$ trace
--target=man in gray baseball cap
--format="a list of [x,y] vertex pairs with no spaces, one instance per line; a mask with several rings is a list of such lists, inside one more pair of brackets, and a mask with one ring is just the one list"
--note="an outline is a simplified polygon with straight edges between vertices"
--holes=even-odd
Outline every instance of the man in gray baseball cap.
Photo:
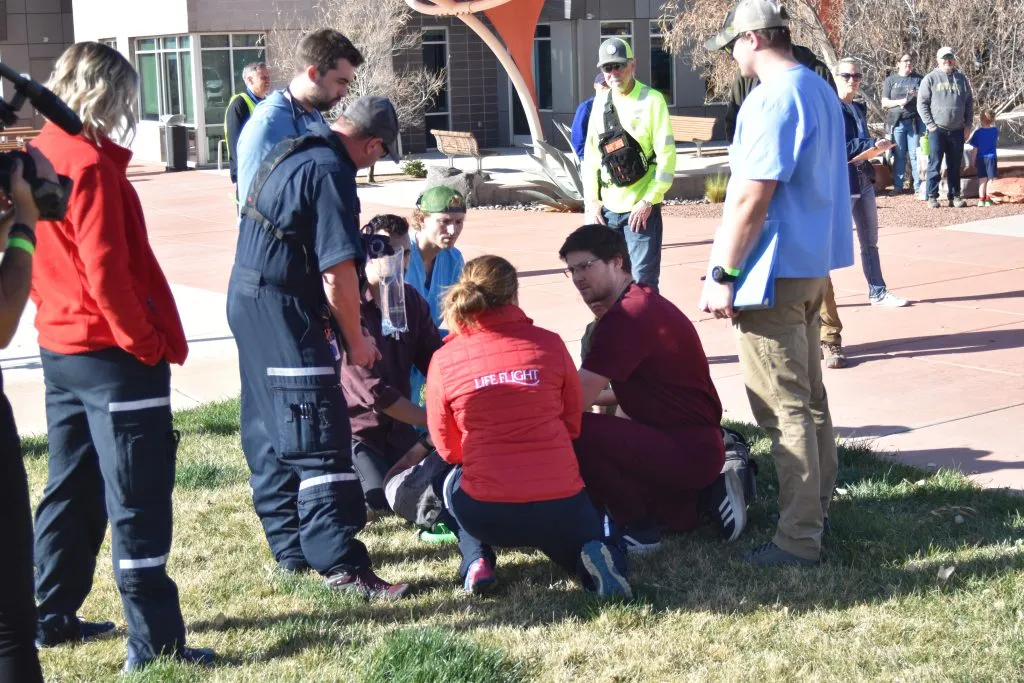
[[375,138],[380,140],[383,154],[396,163],[400,162],[398,146],[399,124],[396,112],[393,105],[387,98],[376,96],[365,96],[357,99],[348,106],[344,111],[341,118],[351,123],[364,138]]
[[[835,91],[821,78],[798,62],[793,54],[788,15],[780,5],[769,0],[741,0],[729,14],[721,31],[706,44],[710,50],[729,49],[743,75],[761,80],[741,106],[729,161],[731,172],[722,224],[717,229],[699,309],[718,318],[731,319],[748,398],[756,421],[771,435],[773,460],[778,473],[780,517],[773,540],[741,555],[755,565],[817,565],[839,463],[821,367],[819,310],[826,295],[829,271],[853,264],[852,226],[843,115]],[[763,264],[772,275],[758,279],[753,266]],[[736,294],[750,294],[752,281],[758,285],[750,300]]]
[[735,40],[746,32],[775,28],[788,27],[790,20],[788,13],[785,8],[772,0],[740,0],[729,12],[721,30],[705,42],[705,47],[710,51],[723,50],[729,48]]

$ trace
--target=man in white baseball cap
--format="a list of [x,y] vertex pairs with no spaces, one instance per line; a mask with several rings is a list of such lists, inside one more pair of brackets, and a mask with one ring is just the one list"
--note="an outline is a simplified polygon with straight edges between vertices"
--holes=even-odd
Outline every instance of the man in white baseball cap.
[[927,128],[930,148],[926,191],[930,208],[939,208],[938,194],[942,163],[945,158],[947,173],[947,188],[948,206],[955,208],[961,208],[967,205],[961,195],[960,176],[965,139],[973,122],[973,96],[970,84],[964,74],[956,69],[956,54],[952,47],[944,46],[936,52],[937,68],[923,78],[918,92],[918,111]]

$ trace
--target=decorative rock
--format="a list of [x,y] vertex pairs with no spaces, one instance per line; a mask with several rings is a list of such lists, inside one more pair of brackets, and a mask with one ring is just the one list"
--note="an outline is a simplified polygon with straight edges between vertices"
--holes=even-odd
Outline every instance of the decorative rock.
[[461,193],[466,199],[468,206],[474,206],[476,202],[476,195],[478,187],[490,177],[485,174],[479,173],[472,173],[468,174],[456,168],[432,165],[427,167],[426,189],[442,185],[450,187]]

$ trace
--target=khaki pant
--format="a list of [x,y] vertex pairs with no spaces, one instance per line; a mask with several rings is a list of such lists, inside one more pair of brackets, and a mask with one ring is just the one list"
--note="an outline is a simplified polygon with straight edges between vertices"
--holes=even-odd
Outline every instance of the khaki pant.
[[776,282],[775,305],[772,309],[743,311],[734,320],[739,358],[752,411],[759,426],[767,431],[772,441],[772,452],[779,480],[780,521],[773,541],[782,549],[804,558],[819,559],[824,517],[828,511],[838,467],[837,451],[822,373],[819,344],[820,312],[827,288],[827,278],[808,279],[780,279]]
[[838,312],[833,285],[830,277],[828,276],[826,293],[820,309],[821,325],[820,342],[842,346],[842,340],[841,333],[843,326]]

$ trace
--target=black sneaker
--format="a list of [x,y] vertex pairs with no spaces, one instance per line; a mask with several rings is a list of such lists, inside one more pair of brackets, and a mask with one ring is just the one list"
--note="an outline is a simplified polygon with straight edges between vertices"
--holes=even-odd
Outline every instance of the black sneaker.
[[720,534],[725,541],[730,542],[736,540],[745,528],[747,521],[747,508],[744,496],[742,483],[737,469],[729,467],[730,463],[727,460],[726,467],[710,488],[709,505],[709,513],[719,526]]
[[757,462],[751,459],[749,446],[742,434],[726,427],[722,427],[726,461],[723,469],[735,469],[743,486],[743,495],[747,506],[757,498],[756,477],[758,471]]
[[311,569],[304,559],[285,559],[278,561],[277,566],[278,570],[283,573],[292,575],[305,574]]
[[817,566],[819,561],[800,557],[782,549],[772,542],[768,542],[748,552],[738,554],[740,558],[756,566]]
[[391,584],[377,576],[370,567],[366,567],[354,572],[342,572],[329,576],[324,579],[326,585],[331,588],[343,592],[354,592],[368,599],[396,600],[405,596],[410,588],[409,584]]
[[647,524],[638,524],[622,528],[621,539],[629,555],[642,555],[661,549],[661,533],[655,525]]
[[[191,664],[208,667],[213,665],[216,660],[216,654],[212,649],[202,648],[193,648],[185,647],[176,655],[172,658],[187,664]],[[157,659],[137,660],[128,659],[125,663],[123,670],[124,673],[139,671],[155,661]]]
[[97,622],[89,622],[76,617],[77,625],[68,625],[60,629],[54,629],[38,627],[35,643],[38,649],[54,647],[71,642],[80,642],[92,639],[114,631],[116,625],[111,621]]

